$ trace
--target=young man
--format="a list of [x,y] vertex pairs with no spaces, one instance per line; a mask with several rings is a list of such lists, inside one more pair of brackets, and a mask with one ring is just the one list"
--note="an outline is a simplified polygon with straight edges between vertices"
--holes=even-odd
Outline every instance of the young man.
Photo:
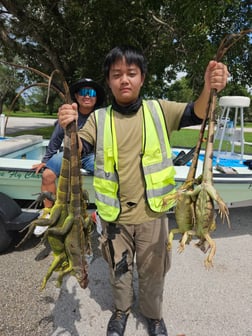
[[[45,168],[42,174],[42,180],[41,191],[50,193],[54,196],[56,193],[56,179],[60,173],[63,152],[59,151],[63,143],[64,135],[64,130],[57,121],[47,149],[41,163],[32,167],[38,173],[43,168]],[[103,103],[105,94],[103,88],[96,82],[88,78],[83,78],[71,84],[70,89],[72,100],[78,104],[78,129],[82,128],[90,114],[96,108],[100,107]],[[82,164],[82,168],[93,174],[94,170],[94,155],[93,151],[91,151],[81,158]],[[53,201],[49,199],[45,199],[44,202],[45,212],[49,212],[53,204]]]
[[[133,290],[132,283],[134,258],[135,256],[139,280],[139,310],[146,318],[149,335],[154,336],[168,336],[162,312],[162,305],[165,276],[170,266],[170,256],[167,251],[168,223],[166,212],[170,205],[165,210],[161,206],[163,196],[174,191],[174,170],[169,142],[169,136],[173,130],[178,130],[183,127],[201,123],[207,109],[210,91],[213,87],[219,91],[225,87],[228,74],[227,67],[223,64],[212,61],[208,64],[205,74],[205,83],[202,93],[194,103],[179,103],[162,100],[154,101],[146,101],[141,98],[140,91],[143,85],[147,69],[144,57],[140,52],[131,47],[116,47],[109,52],[104,62],[104,71],[107,83],[113,95],[112,105],[105,109],[95,111],[84,126],[79,132],[81,153],[89,152],[90,148],[95,148],[95,159],[94,186],[96,193],[96,203],[103,230],[101,237],[101,246],[104,258],[108,262],[115,306],[115,310],[109,321],[107,329],[107,336],[123,336],[127,320],[133,301]],[[65,104],[59,108],[59,121],[62,127],[66,127],[71,121],[78,118],[77,108],[75,104],[69,105]]]

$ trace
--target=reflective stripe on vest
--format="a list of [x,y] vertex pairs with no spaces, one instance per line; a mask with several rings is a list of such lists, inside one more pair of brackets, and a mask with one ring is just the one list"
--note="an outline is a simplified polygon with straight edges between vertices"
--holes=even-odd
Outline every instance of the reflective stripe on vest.
[[117,146],[113,147],[112,140],[112,127],[111,123],[112,119],[112,110],[110,105],[107,109],[103,108],[95,111],[95,114],[97,125],[96,157],[95,162],[94,177],[93,181],[95,192],[95,201],[100,217],[109,222],[115,221],[118,217],[121,209],[119,200],[117,195],[119,186],[118,185],[118,178],[114,167],[117,166]]
[[[170,147],[165,123],[163,113],[159,104],[157,101],[143,101],[143,111],[144,121],[143,125],[142,166],[145,180],[147,201],[151,209],[156,212],[162,212],[167,210],[174,205],[174,200],[163,206],[162,201],[163,197],[171,193],[175,192],[175,183],[174,179],[175,171],[172,161],[172,156]],[[102,109],[95,111],[95,115],[97,123],[97,131],[96,158],[94,176],[94,185],[96,196],[96,204],[100,216],[105,220],[111,222],[117,219],[121,210],[120,203],[118,197],[118,180],[117,173],[118,161],[116,137],[113,114],[111,106],[106,109]]]
[[150,101],[143,101],[144,111],[144,116],[146,127],[146,131],[142,134],[151,134],[151,136],[146,136],[146,139],[143,139],[143,143],[145,140],[145,146],[143,149],[142,165],[146,184],[146,192],[148,204],[153,211],[158,212],[166,211],[173,206],[175,202],[172,200],[164,206],[162,200],[168,194],[175,193],[175,182],[174,178],[175,174],[175,170],[173,166],[171,150],[168,137],[163,113],[159,104],[155,99]]

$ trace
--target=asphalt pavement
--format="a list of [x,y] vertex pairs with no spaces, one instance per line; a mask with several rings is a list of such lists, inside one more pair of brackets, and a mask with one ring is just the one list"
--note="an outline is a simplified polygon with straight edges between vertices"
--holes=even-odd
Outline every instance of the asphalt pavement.
[[[209,271],[204,268],[205,254],[193,245],[198,239],[195,239],[187,246],[182,254],[177,254],[180,234],[175,234],[172,249],[172,264],[165,281],[163,308],[163,315],[170,336],[252,336],[252,226],[251,222],[252,212],[252,207],[247,207],[243,209],[230,209],[231,230],[221,222],[217,215],[217,230],[210,235],[215,240],[217,250],[213,261],[214,265]],[[94,252],[94,258],[89,268],[89,286],[84,290],[80,288],[74,276],[66,276],[60,289],[55,287],[58,274],[54,272],[48,282],[44,291],[40,292],[39,287],[53,259],[52,254],[43,260],[36,261],[37,257],[44,247],[34,237],[20,248],[0,255],[0,281],[1,285],[0,296],[0,336],[105,336],[108,321],[114,308],[107,264],[102,258],[98,245],[98,235],[94,234],[92,238],[92,244]],[[135,301],[125,331],[125,336],[147,336],[146,322],[138,311],[138,276],[135,268],[133,285],[135,294]],[[168,214],[170,229],[176,226],[173,214]]]
[[[194,246],[197,239],[192,241],[182,254],[177,254],[178,240],[181,236],[176,234],[173,244],[173,251],[172,266],[166,277],[163,306],[163,315],[170,336],[252,336],[252,330],[252,235],[252,227],[251,223],[252,207],[241,210],[230,209],[230,218],[232,225],[231,230],[217,218],[217,230],[211,234],[217,245],[217,250],[214,260],[214,267],[208,271],[204,268],[204,260],[207,256]],[[92,336],[105,336],[108,321],[114,308],[111,289],[109,283],[109,275],[107,265],[97,252],[89,270],[89,287],[85,290],[81,289],[74,277],[68,277],[58,293],[58,300],[52,305],[54,320],[54,331],[51,336]],[[138,293],[138,278],[136,269],[133,283],[135,298],[135,302],[128,320],[125,336],[147,336],[146,323],[143,317],[139,314],[137,305]],[[169,220],[171,229],[176,226],[172,213]]]
[[6,134],[4,135],[10,135],[17,132],[26,130],[30,130],[43,127],[53,126],[55,122],[57,119],[37,118],[28,118],[14,117],[10,116],[8,119],[6,130]]

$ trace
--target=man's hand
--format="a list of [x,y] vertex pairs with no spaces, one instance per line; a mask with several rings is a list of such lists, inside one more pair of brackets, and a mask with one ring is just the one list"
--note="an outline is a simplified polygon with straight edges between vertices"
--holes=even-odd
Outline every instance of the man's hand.
[[46,164],[42,162],[38,164],[34,164],[32,167],[32,169],[37,170],[35,171],[37,175],[39,173],[41,169],[43,169],[46,165]]
[[75,120],[77,121],[78,119],[78,105],[76,103],[70,104],[65,104],[58,108],[58,117],[59,123],[61,127],[66,128],[68,124]]
[[225,88],[229,74],[228,70],[226,65],[220,62],[212,61],[210,61],[206,69],[205,76],[204,75],[205,83],[205,88],[208,90],[212,89],[216,89],[217,91],[218,92]]
[[197,116],[202,119],[204,119],[206,110],[207,110],[209,99],[209,97],[211,89],[216,89],[217,91],[218,92],[225,88],[229,74],[227,67],[223,63],[214,61],[210,61],[206,69],[204,78],[205,82],[203,90],[200,95],[199,98],[195,101],[194,106],[194,111]]

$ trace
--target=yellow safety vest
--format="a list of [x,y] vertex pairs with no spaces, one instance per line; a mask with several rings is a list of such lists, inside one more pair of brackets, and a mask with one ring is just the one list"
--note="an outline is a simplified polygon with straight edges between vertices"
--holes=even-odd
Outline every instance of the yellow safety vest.
[[[154,100],[147,101],[143,100],[143,116],[145,121],[143,127],[143,137],[142,141],[143,145],[142,164],[146,187],[145,187],[147,199],[150,209],[155,212],[164,212],[171,208],[175,202],[171,201],[164,206],[162,200],[168,194],[175,193],[175,171],[172,160],[172,155],[163,113],[158,101]],[[120,202],[118,198],[118,192],[119,188],[117,172],[118,168],[118,151],[116,139],[116,134],[112,109],[110,105],[107,109],[100,109],[95,111],[95,116],[97,124],[97,133],[96,154],[94,176],[94,187],[96,196],[95,200],[99,215],[106,221],[111,222],[115,221],[120,214],[121,210]]]

